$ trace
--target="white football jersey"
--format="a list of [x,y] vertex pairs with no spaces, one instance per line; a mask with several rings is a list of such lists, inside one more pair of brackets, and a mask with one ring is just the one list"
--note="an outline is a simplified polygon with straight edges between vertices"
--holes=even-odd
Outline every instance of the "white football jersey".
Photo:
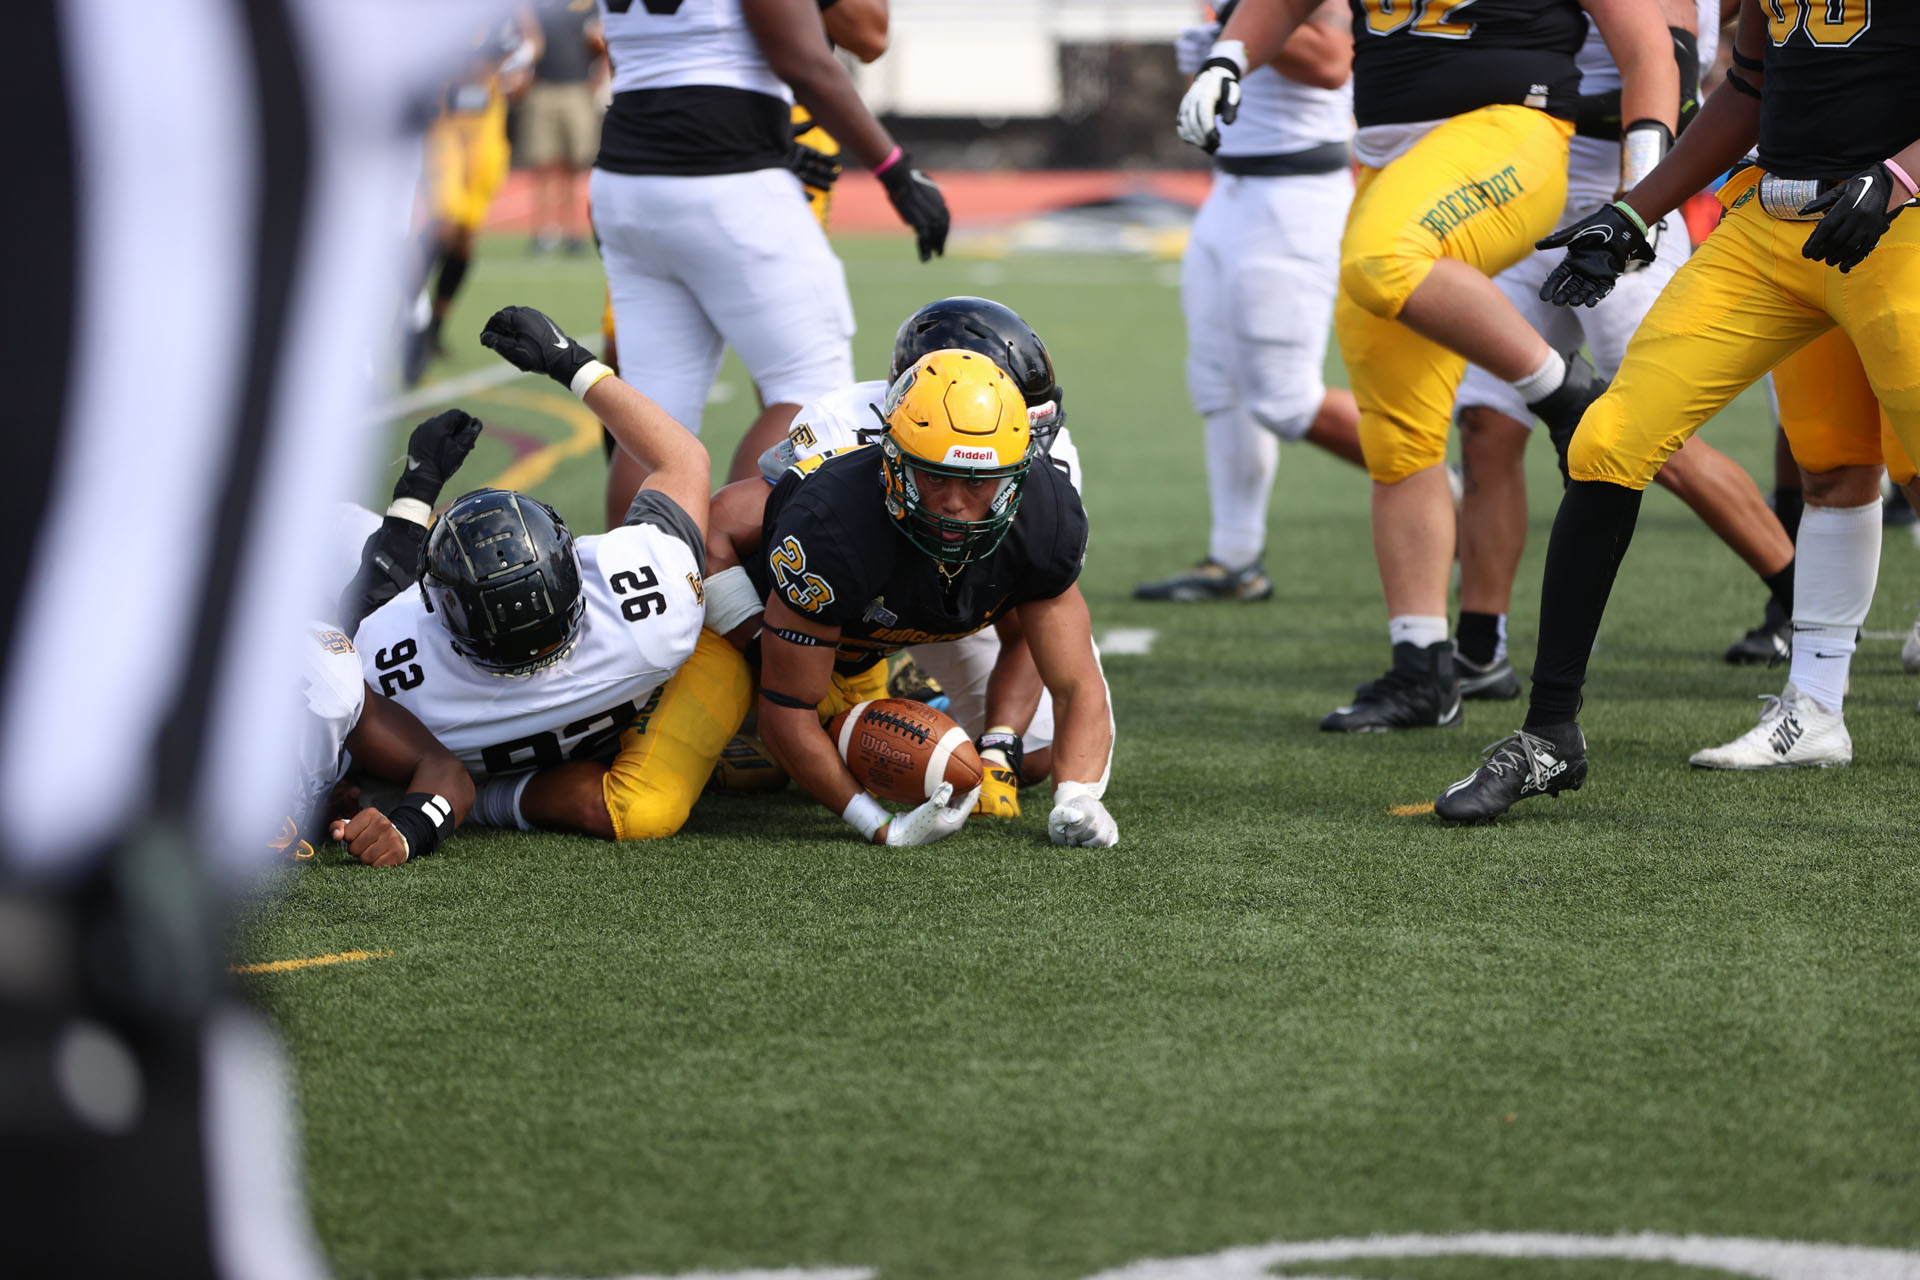
[[303,831],[311,837],[316,819],[323,815],[323,804],[346,768],[345,742],[363,713],[366,685],[359,656],[348,637],[332,625],[313,621],[305,626],[301,655],[301,687],[304,703],[299,745],[300,781],[292,816]]
[[[760,461],[763,477],[770,483],[777,483],[785,469],[804,459],[874,442],[886,427],[879,411],[889,385],[884,379],[856,383],[822,396],[803,406],[793,419],[787,440],[767,451]],[[1082,489],[1081,463],[1068,429],[1062,427],[1056,434],[1049,453],[1055,464],[1063,467],[1077,493]]]
[[601,17],[613,72],[612,88],[615,93],[693,85],[721,86],[757,92],[793,102],[791,89],[771,70],[742,12],[740,0],[682,0],[677,4],[633,0],[616,5],[600,0]]
[[605,759],[613,752],[619,736],[695,649],[704,616],[701,574],[692,550],[681,539],[655,525],[644,522],[577,539],[585,607],[575,648],[559,662],[524,676],[501,676],[484,671],[456,652],[440,617],[428,612],[419,584],[408,589],[364,620],[356,636],[367,683],[406,707],[479,778],[581,759]]

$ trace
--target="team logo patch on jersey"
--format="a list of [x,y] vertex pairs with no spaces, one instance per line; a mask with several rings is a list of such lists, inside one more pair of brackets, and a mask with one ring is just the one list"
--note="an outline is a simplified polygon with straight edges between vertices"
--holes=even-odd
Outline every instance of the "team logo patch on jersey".
[[330,653],[338,655],[353,654],[355,650],[350,639],[343,633],[335,629],[324,629],[316,628],[313,633],[322,648]]
[[885,607],[884,597],[876,597],[870,604],[863,615],[863,621],[873,622],[882,627],[892,627],[897,625],[899,616]]
[[816,447],[818,442],[816,433],[810,424],[804,423],[795,423],[789,434],[789,440],[796,450]]
[[686,573],[686,578],[692,591],[697,604],[704,604],[704,590],[703,579],[695,573]]

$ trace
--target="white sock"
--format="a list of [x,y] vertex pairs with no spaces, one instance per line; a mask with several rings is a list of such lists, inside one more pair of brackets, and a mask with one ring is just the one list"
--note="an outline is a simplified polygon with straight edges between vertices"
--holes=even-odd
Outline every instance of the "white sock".
[[1269,500],[1278,464],[1279,443],[1274,435],[1258,426],[1244,407],[1238,406],[1205,417],[1205,451],[1211,507],[1210,559],[1231,569],[1241,569],[1259,560],[1264,549]]
[[1494,659],[1496,663],[1507,656],[1509,651],[1508,642],[1508,616],[1500,613],[1497,617],[1496,630],[1496,645]]
[[1448,618],[1444,615],[1398,615],[1390,618],[1389,623],[1390,642],[1394,644],[1411,643],[1424,648],[1446,641],[1448,637]]
[[1842,709],[1851,658],[1856,646],[1856,633],[1868,614],[1877,581],[1882,538],[1881,505],[1876,502],[1853,508],[1806,506],[1797,538],[1791,669],[1790,680],[1801,692],[1833,711]]
[[1546,361],[1530,375],[1509,384],[1524,402],[1531,404],[1543,398],[1559,388],[1566,375],[1566,362],[1558,352],[1550,351]]

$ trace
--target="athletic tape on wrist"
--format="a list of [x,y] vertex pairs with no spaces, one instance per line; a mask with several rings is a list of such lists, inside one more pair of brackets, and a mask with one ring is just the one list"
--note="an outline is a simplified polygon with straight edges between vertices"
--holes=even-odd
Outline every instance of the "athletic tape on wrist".
[[705,626],[724,637],[764,609],[764,602],[754,587],[744,566],[736,565],[707,576],[704,580],[705,610]]
[[1240,77],[1244,78],[1248,73],[1249,59],[1244,41],[1236,39],[1221,39],[1214,42],[1208,53],[1208,59],[1219,58],[1224,59],[1234,64]]
[[430,524],[432,513],[431,505],[418,499],[401,497],[395,498],[385,512],[385,516],[401,519],[425,528]]
[[1621,161],[1621,168],[1623,189],[1631,190],[1640,184],[1662,160],[1672,145],[1672,133],[1662,122],[1651,120],[1636,120],[1623,131]]
[[409,859],[427,856],[435,850],[453,825],[451,805],[444,797],[430,793],[409,793],[391,809],[386,811],[387,817],[405,841]]
[[868,794],[862,792],[855,795],[842,812],[841,817],[870,843],[874,840],[876,833],[890,821],[891,814]]
[[582,365],[574,374],[569,384],[570,391],[577,397],[582,398],[602,379],[613,374],[613,370],[596,358]]
[[478,786],[472,812],[473,819],[489,826],[503,828],[511,827],[528,831],[535,829],[521,812],[521,799],[533,776],[532,771],[507,777],[490,779]]

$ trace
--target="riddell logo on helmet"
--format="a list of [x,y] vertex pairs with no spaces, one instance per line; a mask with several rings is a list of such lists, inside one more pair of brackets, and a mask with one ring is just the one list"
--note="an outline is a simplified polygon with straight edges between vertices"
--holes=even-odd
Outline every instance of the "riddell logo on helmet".
[[955,445],[950,447],[944,459],[946,464],[969,463],[982,463],[990,465],[998,464],[999,460],[998,454],[992,449]]

